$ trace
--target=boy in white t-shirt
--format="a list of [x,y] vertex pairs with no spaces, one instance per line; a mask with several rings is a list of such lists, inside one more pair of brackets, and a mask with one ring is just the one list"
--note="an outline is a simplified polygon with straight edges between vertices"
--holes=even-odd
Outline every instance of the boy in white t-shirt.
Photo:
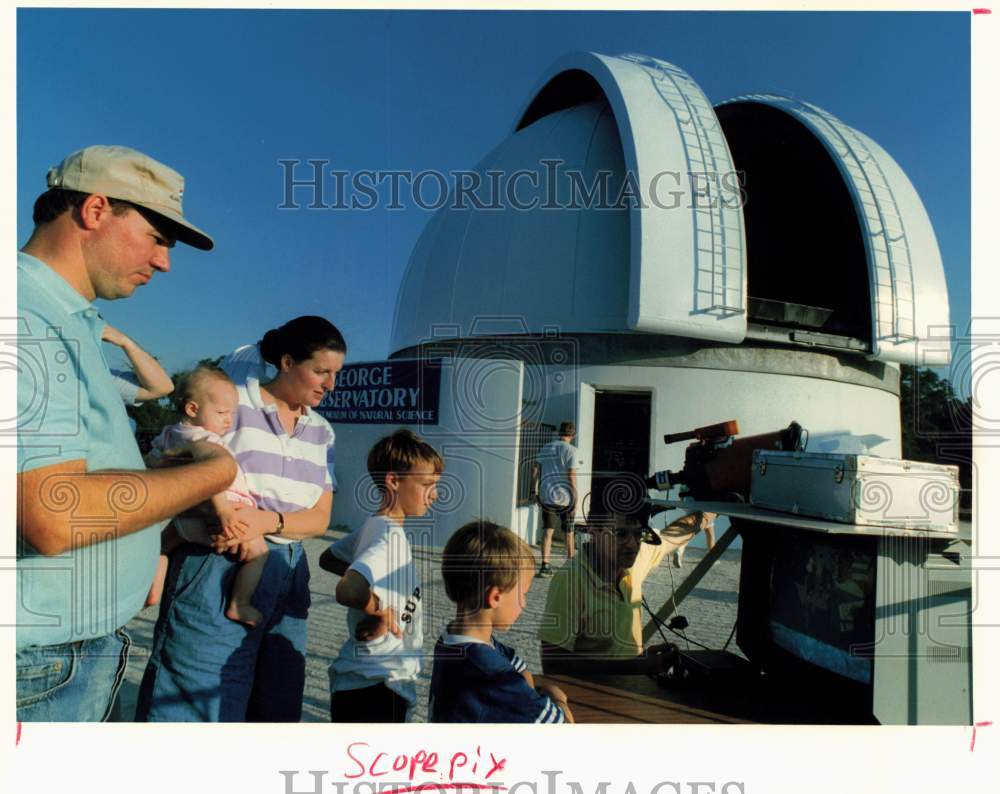
[[424,516],[437,497],[436,486],[445,465],[437,450],[410,431],[401,429],[377,442],[368,455],[368,470],[381,495],[381,508],[358,529],[330,546],[320,559],[321,568],[343,575],[336,589],[337,602],[348,606],[349,638],[330,667],[332,722],[403,722],[416,701],[416,681],[420,674],[423,642],[421,582],[403,526],[406,519]]
[[[171,451],[197,440],[206,440],[228,449],[222,438],[232,427],[238,404],[237,388],[221,369],[207,365],[201,365],[179,377],[173,400],[184,417],[181,422],[165,427],[153,442],[147,460],[151,466],[162,465]],[[243,536],[245,527],[233,505],[242,504],[256,509],[256,502],[249,492],[249,487],[243,470],[237,465],[237,476],[227,490],[212,497],[211,504],[221,530],[210,517],[207,521],[187,516],[175,518],[163,531],[161,539],[161,555],[146,604],[157,604],[161,598],[168,566],[168,556],[177,546],[186,541],[212,546],[217,533],[230,540]],[[244,561],[236,573],[226,617],[253,627],[261,618],[259,611],[251,605],[251,600],[262,574],[268,553],[267,544],[262,536],[243,543]]]

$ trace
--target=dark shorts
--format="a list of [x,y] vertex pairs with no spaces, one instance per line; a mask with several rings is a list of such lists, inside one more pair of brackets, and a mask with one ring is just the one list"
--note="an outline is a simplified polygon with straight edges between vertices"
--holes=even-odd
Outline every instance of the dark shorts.
[[408,701],[382,683],[374,686],[357,689],[334,691],[331,696],[331,723],[404,723],[409,706]]
[[574,530],[574,510],[572,507],[556,506],[541,504],[543,529],[553,529],[560,528],[566,536]]

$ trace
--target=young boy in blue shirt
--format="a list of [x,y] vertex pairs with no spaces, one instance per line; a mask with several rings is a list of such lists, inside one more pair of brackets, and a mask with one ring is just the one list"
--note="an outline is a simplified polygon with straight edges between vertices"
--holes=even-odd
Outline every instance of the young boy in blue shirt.
[[436,643],[430,693],[430,718],[431,722],[546,723],[573,722],[565,694],[556,686],[543,686],[536,690],[531,674],[513,649],[496,639],[493,631],[509,629],[521,614],[534,573],[534,558],[529,547],[511,531],[487,521],[475,521],[461,527],[448,541],[443,552],[442,575],[448,597],[457,604],[457,614]]

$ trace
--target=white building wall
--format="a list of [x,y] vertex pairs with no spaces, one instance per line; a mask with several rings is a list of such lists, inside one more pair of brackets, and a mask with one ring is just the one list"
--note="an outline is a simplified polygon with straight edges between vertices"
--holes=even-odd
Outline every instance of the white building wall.
[[[895,395],[880,389],[817,378],[779,374],[684,367],[581,366],[571,373],[547,367],[546,380],[553,385],[541,419],[552,425],[570,417],[578,421],[578,446],[585,449],[587,436],[593,434],[592,417],[577,416],[578,383],[588,384],[599,390],[647,391],[651,393],[650,471],[682,469],[687,441],[665,446],[662,436],[732,419],[739,421],[740,437],[781,430],[794,420],[809,431],[808,450],[819,452],[865,452],[886,457],[901,456],[900,402]],[[529,537],[539,522],[534,510],[521,509],[517,512],[524,536]],[[681,512],[674,511],[664,514],[658,525],[674,520]],[[725,530],[726,522],[720,519],[719,530]],[[559,382],[568,386],[560,390]]]
[[[431,442],[446,458],[446,470],[440,485],[440,501],[427,519],[412,524],[416,543],[441,547],[459,526],[478,516],[510,527],[530,542],[537,542],[540,520],[537,507],[515,507],[519,426],[523,417],[556,424],[567,418],[579,421],[578,445],[585,449],[594,427],[576,412],[581,383],[602,390],[635,390],[651,392],[650,471],[682,468],[686,443],[663,445],[662,435],[736,418],[743,436],[780,430],[795,420],[809,431],[808,450],[824,452],[866,452],[887,457],[901,456],[901,435],[898,397],[884,390],[811,377],[687,367],[653,367],[614,365],[527,368],[518,361],[457,358],[443,367],[439,425],[408,426]],[[368,450],[378,439],[396,429],[389,425],[338,425],[337,430],[337,473],[340,487],[335,500],[332,523],[356,527],[379,506],[365,466]],[[521,409],[527,380],[548,384],[545,399],[529,408]],[[665,515],[668,522],[678,513]]]
[[523,367],[520,361],[455,358],[443,364],[438,425],[393,425],[335,424],[337,490],[330,524],[356,528],[379,507],[379,496],[367,472],[367,453],[379,439],[404,426],[433,444],[444,457],[446,468],[439,484],[439,500],[427,517],[406,523],[414,544],[441,547],[455,530],[471,518],[484,517],[506,526],[513,524],[518,436],[516,428],[520,425]]

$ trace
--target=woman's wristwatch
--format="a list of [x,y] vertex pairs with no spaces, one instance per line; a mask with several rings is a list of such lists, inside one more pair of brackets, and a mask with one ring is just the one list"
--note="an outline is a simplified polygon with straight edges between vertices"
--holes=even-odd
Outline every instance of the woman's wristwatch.
[[279,536],[283,534],[285,526],[284,518],[282,513],[275,511],[278,518],[278,522],[276,528],[269,534],[277,535]]

